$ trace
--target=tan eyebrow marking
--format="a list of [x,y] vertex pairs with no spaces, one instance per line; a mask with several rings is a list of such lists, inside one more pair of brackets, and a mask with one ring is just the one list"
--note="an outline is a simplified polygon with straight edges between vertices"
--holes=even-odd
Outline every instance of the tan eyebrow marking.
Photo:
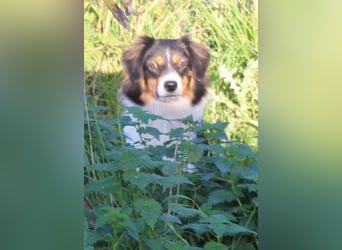
[[162,56],[157,56],[156,55],[155,60],[158,65],[163,65],[164,64],[164,60]]
[[179,61],[181,57],[179,54],[174,54],[172,57],[172,62],[175,64],[177,64]]

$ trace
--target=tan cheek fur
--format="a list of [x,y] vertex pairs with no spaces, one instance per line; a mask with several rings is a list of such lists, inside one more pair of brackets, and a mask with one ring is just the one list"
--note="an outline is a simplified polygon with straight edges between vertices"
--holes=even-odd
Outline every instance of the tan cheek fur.
[[[148,78],[146,82],[142,77],[139,83],[142,91],[140,98],[141,101],[146,104],[150,102],[151,100],[156,99],[157,87],[158,83],[158,79],[150,78]],[[190,75],[183,76],[182,78],[183,94],[182,96],[191,100],[195,99],[194,92],[194,88],[195,82],[194,78],[190,72]],[[128,89],[130,84],[132,84],[131,82],[128,74],[125,74],[124,79],[122,82],[122,86],[124,89]]]
[[194,86],[195,82],[193,77],[190,75],[188,76],[183,76],[182,79],[183,93],[183,97],[185,97],[191,100],[195,99],[194,98]]
[[150,102],[151,100],[156,98],[157,86],[158,82],[157,79],[152,78],[148,78],[146,82],[145,81],[144,79],[141,79],[140,84],[142,89],[142,93],[140,99],[146,104]]
[[[146,83],[143,78],[141,80],[142,94],[140,98],[145,104],[149,103],[151,100],[156,98],[158,80],[153,78],[149,78]],[[183,94],[182,96],[191,100],[195,99],[194,92],[194,87],[195,83],[194,76],[193,78],[191,74],[187,76],[183,76],[182,78]]]

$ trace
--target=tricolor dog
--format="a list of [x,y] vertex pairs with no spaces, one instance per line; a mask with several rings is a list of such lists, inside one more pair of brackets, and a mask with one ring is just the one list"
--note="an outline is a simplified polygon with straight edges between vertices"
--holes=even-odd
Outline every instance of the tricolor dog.
[[152,114],[160,116],[168,120],[159,119],[155,120],[149,120],[147,126],[157,128],[161,134],[159,138],[155,138],[147,135],[141,137],[134,126],[127,126],[123,128],[127,143],[138,145],[141,138],[146,139],[149,145],[161,145],[168,140],[168,134],[170,130],[175,128],[184,127],[184,123],[175,120],[185,118],[191,116],[196,121],[202,121],[205,106],[208,100],[208,93],[209,81],[206,74],[210,58],[208,51],[205,47],[193,41],[187,35],[177,39],[156,39],[147,36],[141,37],[123,53],[124,77],[119,90],[120,98],[125,107],[138,107]]

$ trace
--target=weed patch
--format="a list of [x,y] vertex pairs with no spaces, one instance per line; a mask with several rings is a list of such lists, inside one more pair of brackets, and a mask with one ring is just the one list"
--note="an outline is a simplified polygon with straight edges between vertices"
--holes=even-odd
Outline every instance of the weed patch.
[[[96,249],[192,249],[208,249],[212,246],[227,246],[231,249],[238,249],[242,246],[250,246],[250,249],[256,249],[258,244],[257,231],[257,220],[258,202],[257,198],[258,166],[257,156],[248,145],[229,140],[225,135],[223,123],[197,123],[188,119],[183,122],[192,124],[186,129],[179,129],[170,132],[170,141],[178,143],[165,142],[169,146],[149,146],[139,149],[123,143],[120,133],[109,138],[95,139],[97,134],[106,135],[109,127],[123,127],[121,117],[110,121],[98,120],[98,127],[89,136],[96,136],[92,139],[102,145],[101,157],[93,156],[94,152],[86,151],[88,162],[85,169],[85,193],[89,207],[86,213],[85,244]],[[182,139],[179,135],[189,133],[189,129],[201,136],[193,142]],[[195,169],[190,172],[185,170],[188,164],[194,165]],[[101,159],[95,164],[89,164],[93,158]],[[140,115],[144,119],[148,119],[148,114]],[[173,160],[163,160],[165,155]],[[129,125],[135,125],[130,120]],[[156,136],[154,131],[150,136]],[[97,133],[97,129],[102,133]]]
[[[258,243],[258,143],[258,57],[257,20],[251,8],[252,1],[201,1],[133,0],[133,7],[138,16],[130,16],[130,32],[117,23],[103,1],[85,0],[84,8],[85,120],[85,171],[84,175],[85,193],[84,242],[85,249],[177,249],[258,249]],[[192,141],[184,140],[185,129],[178,129],[170,132],[170,141],[163,146],[135,148],[125,144],[121,128],[127,124],[139,126],[128,117],[121,116],[123,109],[117,99],[117,90],[122,77],[121,54],[140,35],[149,35],[158,38],[178,38],[187,33],[195,40],[209,47],[211,60],[208,72],[211,83],[211,99],[205,112],[205,122],[200,124],[187,119],[190,130],[200,136]],[[141,128],[141,132],[157,137],[159,133],[153,128]],[[135,112],[142,121],[154,118],[144,113]],[[194,171],[187,171],[189,165],[194,166]]]

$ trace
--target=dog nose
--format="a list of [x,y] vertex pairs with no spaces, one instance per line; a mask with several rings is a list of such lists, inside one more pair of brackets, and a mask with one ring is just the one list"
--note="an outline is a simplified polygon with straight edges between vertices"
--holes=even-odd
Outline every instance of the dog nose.
[[166,81],[164,84],[165,89],[169,92],[174,92],[172,91],[176,90],[177,86],[177,82],[175,81]]

